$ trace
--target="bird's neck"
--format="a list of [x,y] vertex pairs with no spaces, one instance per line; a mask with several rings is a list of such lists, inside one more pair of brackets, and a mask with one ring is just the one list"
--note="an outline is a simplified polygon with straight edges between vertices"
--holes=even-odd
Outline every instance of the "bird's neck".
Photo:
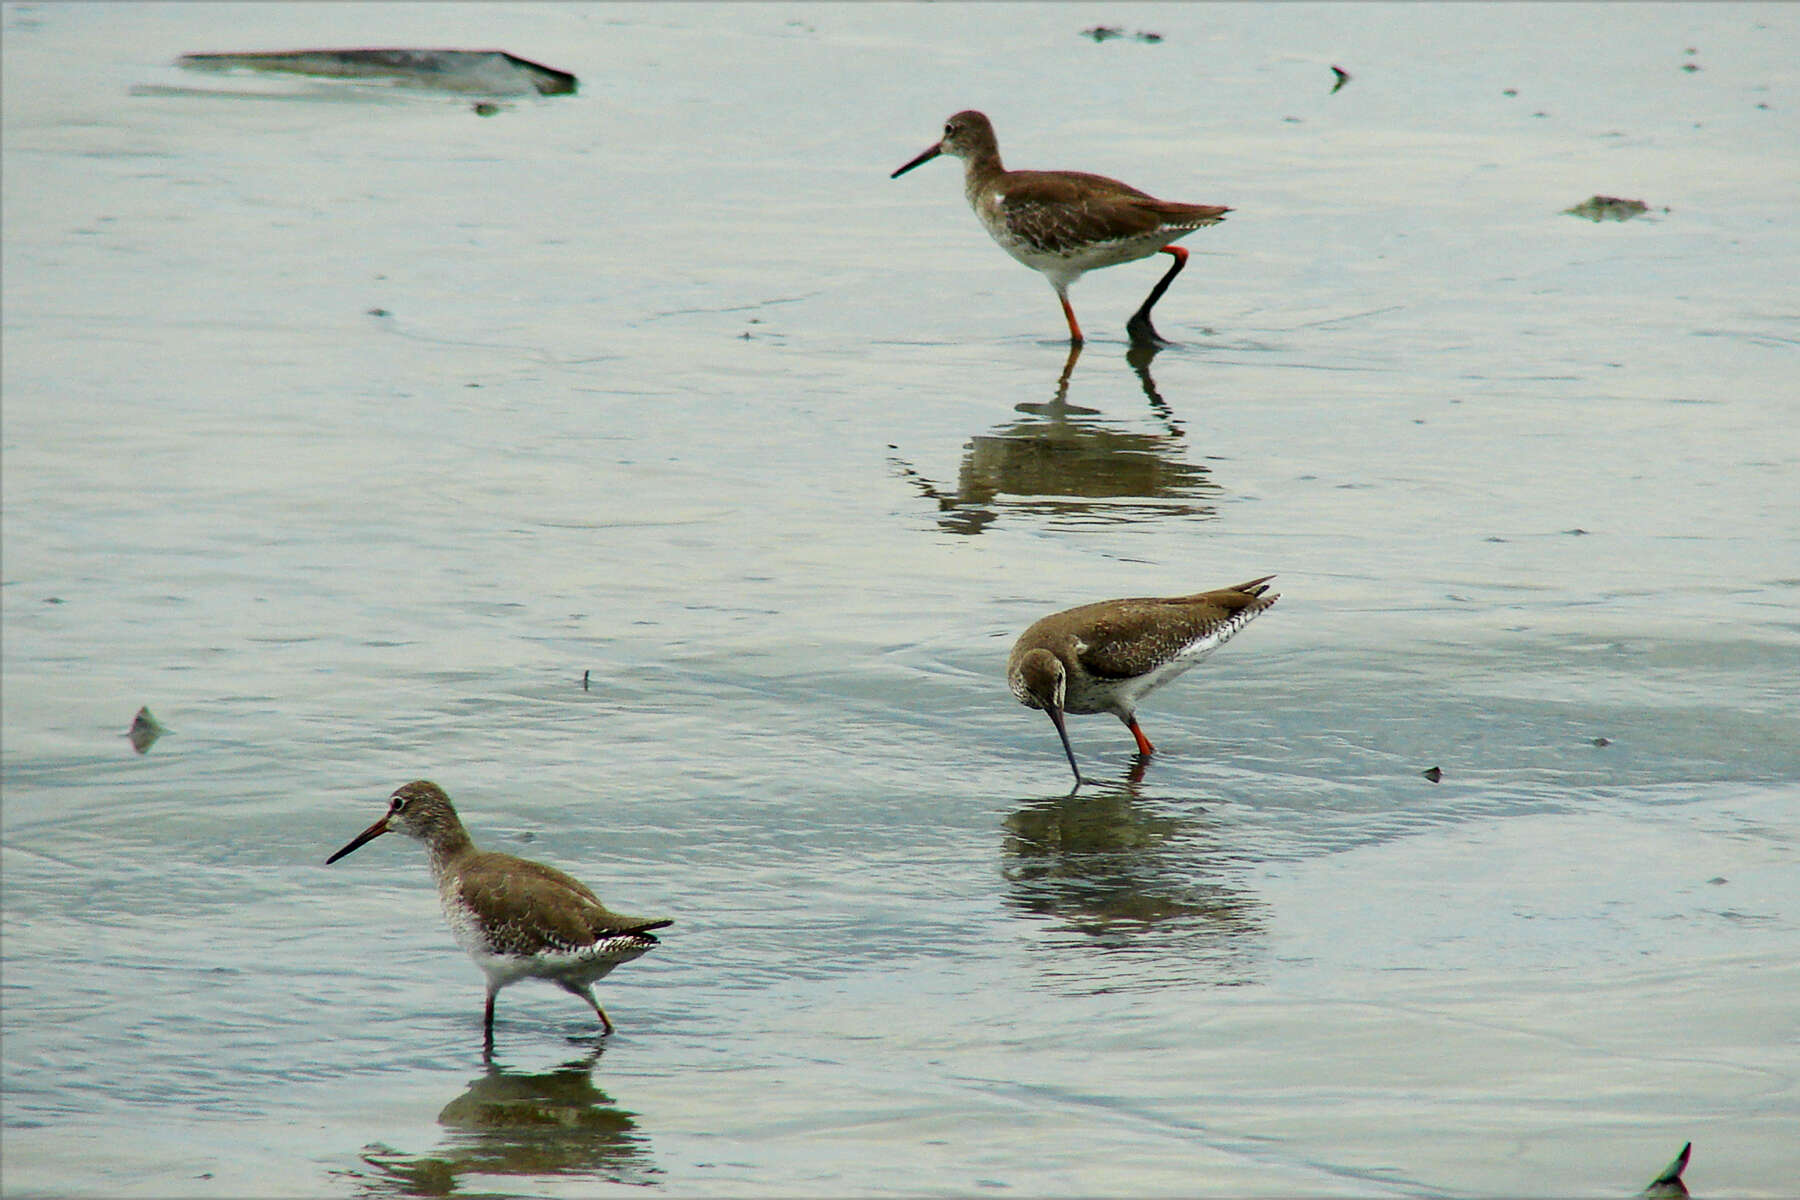
[[428,844],[430,867],[434,879],[441,880],[447,872],[453,871],[460,860],[474,853],[475,848],[467,833],[461,827],[439,832]]
[[997,149],[985,149],[972,152],[963,159],[965,178],[965,192],[971,204],[993,183],[1006,173]]

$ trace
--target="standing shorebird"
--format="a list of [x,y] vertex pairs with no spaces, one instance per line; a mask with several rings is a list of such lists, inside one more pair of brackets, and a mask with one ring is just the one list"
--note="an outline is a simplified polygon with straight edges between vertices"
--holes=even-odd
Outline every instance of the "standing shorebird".
[[963,159],[967,200],[994,241],[1021,263],[1045,275],[1058,296],[1068,325],[1072,345],[1085,341],[1068,298],[1067,288],[1087,271],[1142,259],[1159,252],[1170,254],[1175,261],[1130,320],[1127,329],[1134,341],[1166,344],[1149,321],[1151,309],[1186,263],[1188,250],[1172,243],[1197,229],[1219,223],[1230,208],[1159,200],[1116,180],[1093,174],[1069,171],[1007,171],[1002,164],[993,127],[985,114],[970,109],[948,119],[941,140],[892,173],[894,179],[942,153]]
[[384,833],[399,832],[425,843],[444,915],[457,942],[470,954],[487,978],[483,1044],[492,1050],[495,997],[500,989],[523,978],[542,978],[585,1000],[600,1019],[603,1036],[613,1033],[613,1024],[593,994],[592,984],[620,965],[642,955],[659,941],[648,931],[672,925],[672,919],[629,917],[608,911],[588,887],[556,869],[504,853],[477,851],[446,794],[432,782],[416,781],[395,790],[382,817],[326,860],[328,866]]
[[1238,585],[1183,597],[1117,599],[1083,605],[1042,618],[1030,626],[1016,641],[1009,658],[1008,679],[1012,692],[1023,705],[1047,711],[1061,739],[1078,785],[1083,782],[1066,729],[1064,714],[1111,712],[1132,732],[1141,756],[1155,751],[1135,719],[1136,704],[1150,692],[1198,663],[1277,601],[1279,595],[1265,595],[1270,575]]

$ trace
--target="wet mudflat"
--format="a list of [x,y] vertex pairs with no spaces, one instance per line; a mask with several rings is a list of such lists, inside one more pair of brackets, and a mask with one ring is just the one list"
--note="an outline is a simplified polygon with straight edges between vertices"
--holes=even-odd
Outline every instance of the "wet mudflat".
[[[586,1195],[645,1185],[685,1194],[1632,1195],[1689,1139],[1696,1195],[1787,1195],[1793,1181],[1800,645],[1800,462],[1792,176],[1795,13],[1777,6],[1409,6],[453,7],[12,6],[5,9],[4,591],[4,1189],[8,1195]],[[326,869],[397,784],[423,776],[447,787],[479,842],[565,867],[623,909],[675,915],[663,944],[598,987],[621,1031],[597,1055],[584,1006],[541,984],[503,994],[494,1062],[480,1058],[481,979],[444,930],[418,847],[389,837]],[[1160,265],[1109,268],[1072,291],[1091,342],[1071,361],[1052,291],[987,241],[948,161],[887,180],[962,107],[990,114],[1010,165],[1094,169],[1171,198],[1232,205],[1156,312],[1173,349],[1130,355],[1121,330]],[[1090,786],[1073,796],[1055,731],[1005,692],[1006,649],[1033,618],[1088,599],[1212,588],[1274,571],[1282,603],[1142,712],[1160,753],[1144,764],[1111,717],[1070,720]],[[581,76],[575,96],[507,97],[484,119],[463,94],[175,69],[178,54],[339,45],[495,47]],[[1642,199],[1648,212],[1597,224],[1563,212],[1589,195]],[[141,706],[165,729],[141,754],[126,735]]]

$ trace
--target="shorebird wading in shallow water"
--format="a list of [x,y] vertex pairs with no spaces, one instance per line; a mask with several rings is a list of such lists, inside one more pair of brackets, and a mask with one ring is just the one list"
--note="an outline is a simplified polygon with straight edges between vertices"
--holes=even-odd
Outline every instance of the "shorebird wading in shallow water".
[[1057,729],[1078,785],[1083,782],[1065,726],[1064,714],[1111,712],[1133,733],[1140,754],[1148,756],[1155,750],[1134,718],[1137,704],[1145,695],[1193,666],[1274,604],[1280,596],[1266,594],[1270,575],[1230,587],[1183,597],[1114,599],[1080,606],[1039,619],[1018,638],[1009,657],[1008,679],[1012,692],[1023,705],[1046,711]]
[[1188,251],[1172,243],[1197,229],[1221,222],[1229,207],[1162,201],[1109,177],[1074,171],[1008,171],[1002,164],[992,124],[983,113],[969,109],[948,119],[941,140],[892,173],[892,179],[943,153],[963,159],[966,197],[986,230],[999,245],[1021,263],[1043,274],[1059,296],[1073,345],[1085,340],[1067,296],[1067,289],[1086,271],[1143,259],[1157,252],[1169,253],[1175,261],[1127,324],[1133,341],[1165,344],[1150,322],[1151,309],[1185,265]]
[[399,832],[425,843],[444,915],[455,938],[485,973],[487,984],[483,1042],[492,1049],[495,996],[502,987],[525,978],[545,979],[588,1002],[601,1021],[603,1035],[612,1034],[614,1026],[592,992],[592,984],[620,965],[642,955],[659,941],[650,931],[673,924],[671,919],[631,917],[610,912],[586,886],[555,868],[506,854],[476,850],[446,794],[434,783],[416,780],[393,792],[384,816],[325,861],[331,864],[384,833]]

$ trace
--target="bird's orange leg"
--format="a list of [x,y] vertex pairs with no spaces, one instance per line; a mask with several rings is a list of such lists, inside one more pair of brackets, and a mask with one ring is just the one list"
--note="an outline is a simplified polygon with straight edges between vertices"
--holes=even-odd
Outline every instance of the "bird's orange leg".
[[1059,288],[1057,293],[1070,330],[1071,345],[1080,346],[1085,340],[1065,291]]
[[1125,718],[1125,724],[1136,740],[1139,755],[1149,756],[1154,753],[1154,748],[1133,716]]

